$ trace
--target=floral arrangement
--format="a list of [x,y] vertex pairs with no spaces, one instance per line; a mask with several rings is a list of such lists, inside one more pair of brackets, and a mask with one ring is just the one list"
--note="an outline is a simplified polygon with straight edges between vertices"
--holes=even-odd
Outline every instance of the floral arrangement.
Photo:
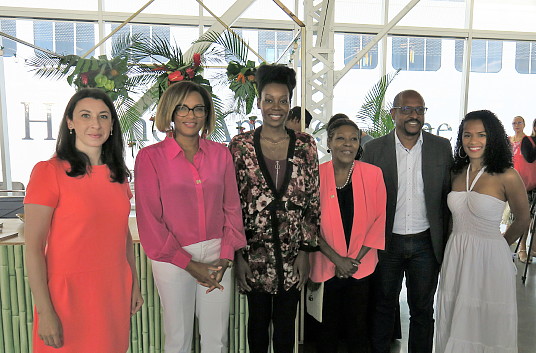
[[126,57],[117,57],[110,60],[104,55],[97,58],[83,59],[73,55],[69,55],[60,59],[60,64],[65,63],[68,65],[75,65],[75,68],[67,78],[68,83],[76,87],[77,90],[84,88],[102,88],[110,97],[114,102],[120,95],[128,96],[128,91],[126,85],[129,77],[126,73],[128,70],[128,62]]
[[255,79],[256,66],[254,61],[249,60],[243,65],[237,61],[230,61],[227,67],[226,71],[229,82],[229,87],[234,93],[235,97],[240,104],[245,103],[245,113],[250,114],[252,110],[255,99],[257,96],[257,89]]
[[158,94],[159,98],[166,88],[173,83],[185,80],[193,81],[204,86],[211,91],[210,82],[202,76],[203,68],[200,53],[194,53],[191,62],[184,62],[182,55],[170,58],[167,62],[154,65],[147,65],[146,68],[153,72],[160,73],[157,77]]

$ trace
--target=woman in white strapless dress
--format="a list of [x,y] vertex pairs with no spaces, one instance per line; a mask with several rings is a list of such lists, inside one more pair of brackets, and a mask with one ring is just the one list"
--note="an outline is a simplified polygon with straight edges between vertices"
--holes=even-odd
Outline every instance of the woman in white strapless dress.
[[[448,204],[453,216],[453,230],[446,247],[444,260],[442,265],[437,303],[437,327],[435,347],[435,353],[517,353],[517,309],[515,285],[515,270],[509,245],[516,241],[528,226],[529,218],[529,207],[523,182],[512,166],[512,153],[503,125],[492,112],[484,110],[469,113],[460,124],[453,168],[452,191],[448,196]],[[499,228],[506,200],[516,218],[503,236]]]

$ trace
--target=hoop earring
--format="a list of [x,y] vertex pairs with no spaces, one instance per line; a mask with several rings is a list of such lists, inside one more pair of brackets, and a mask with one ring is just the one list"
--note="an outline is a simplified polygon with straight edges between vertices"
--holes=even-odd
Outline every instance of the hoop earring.
[[465,159],[467,156],[467,154],[465,152],[464,150],[465,156],[462,156],[461,154],[461,150],[462,152],[463,148],[464,147],[460,146],[457,152],[457,154],[461,159]]

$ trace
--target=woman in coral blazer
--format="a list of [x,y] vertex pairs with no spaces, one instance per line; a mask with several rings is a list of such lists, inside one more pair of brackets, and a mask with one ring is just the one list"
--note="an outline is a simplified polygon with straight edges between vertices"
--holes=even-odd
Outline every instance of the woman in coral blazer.
[[332,154],[332,161],[320,165],[321,236],[319,242],[321,251],[311,254],[311,280],[315,282],[325,282],[324,289],[322,321],[317,337],[317,352],[332,352],[338,344],[341,330],[345,332],[347,352],[368,352],[368,339],[366,317],[369,298],[369,275],[373,273],[378,260],[376,251],[384,249],[385,233],[386,192],[381,169],[354,159],[360,150],[360,130],[350,119],[339,119],[328,124],[328,147]]

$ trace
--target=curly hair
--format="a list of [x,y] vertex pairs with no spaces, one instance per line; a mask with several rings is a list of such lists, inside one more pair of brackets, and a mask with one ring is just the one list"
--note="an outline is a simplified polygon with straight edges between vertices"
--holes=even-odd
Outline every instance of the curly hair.
[[[454,152],[454,162],[452,168],[453,174],[459,174],[465,166],[469,164],[469,159],[463,148],[462,141],[465,123],[469,121],[480,120],[484,126],[486,133],[486,144],[484,154],[483,163],[488,173],[502,173],[507,169],[513,167],[512,156],[512,150],[511,145],[503,125],[494,113],[488,110],[481,110],[468,113],[461,122],[459,127],[455,151]],[[460,156],[464,152],[465,156]]]
[[256,71],[255,75],[255,79],[257,86],[259,98],[261,95],[263,90],[266,85],[272,83],[276,83],[283,84],[287,86],[289,91],[289,100],[292,100],[293,91],[296,86],[296,74],[295,70],[284,65],[280,64],[265,64],[260,66]]

